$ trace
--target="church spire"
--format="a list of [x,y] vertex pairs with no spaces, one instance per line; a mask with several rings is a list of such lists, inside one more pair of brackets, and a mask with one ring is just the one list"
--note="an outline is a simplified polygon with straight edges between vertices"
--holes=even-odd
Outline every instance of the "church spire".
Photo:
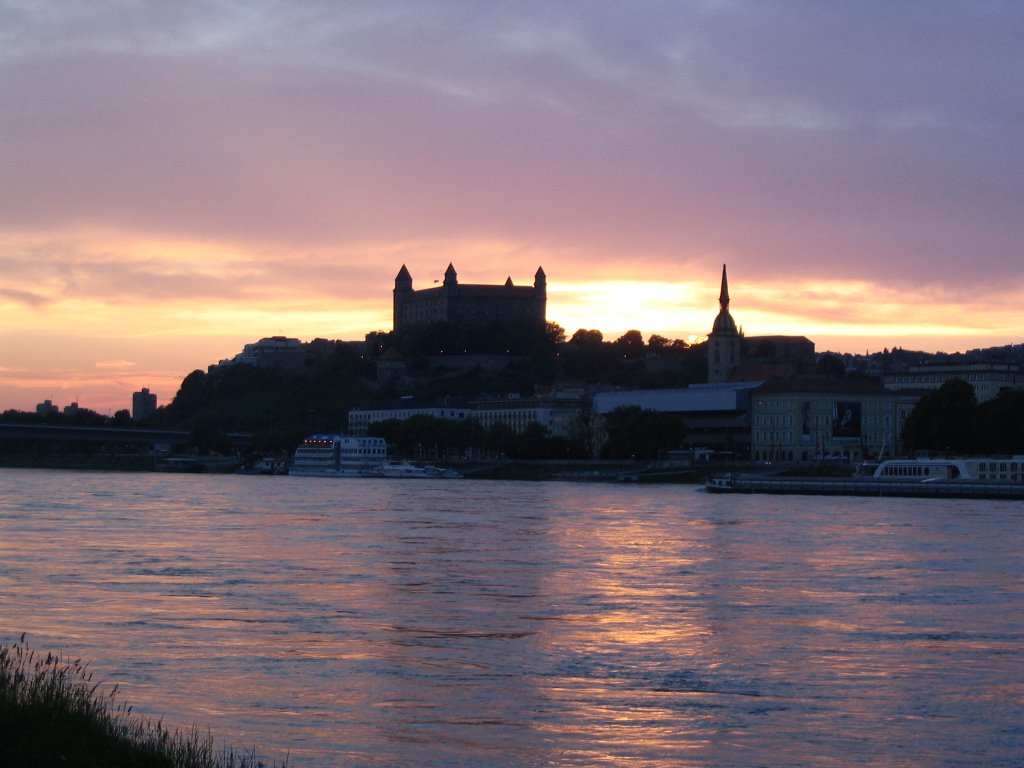
[[720,311],[717,316],[714,323],[712,333],[723,334],[737,334],[738,330],[729,310],[730,297],[728,291],[728,282],[726,269],[726,265],[723,264],[721,287],[719,300],[720,304]]
[[708,338],[708,381],[713,383],[728,381],[733,371],[741,362],[741,335],[729,311],[730,301],[726,265],[723,264],[720,294],[720,311],[715,319],[712,331]]
[[730,300],[728,290],[728,283],[726,265],[723,264],[721,283],[720,297],[719,299],[721,311],[728,312]]

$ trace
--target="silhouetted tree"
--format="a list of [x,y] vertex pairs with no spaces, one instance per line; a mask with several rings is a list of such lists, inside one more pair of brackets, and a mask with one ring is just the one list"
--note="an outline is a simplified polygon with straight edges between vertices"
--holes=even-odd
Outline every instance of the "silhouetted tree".
[[635,358],[644,357],[646,350],[642,334],[637,330],[630,330],[614,342],[613,346],[617,355],[626,358]]
[[833,379],[840,379],[845,377],[845,366],[842,358],[835,354],[831,353],[826,353],[819,358],[815,370],[816,374]]
[[970,453],[976,449],[975,414],[977,402],[973,386],[964,380],[955,379],[946,382],[937,390],[924,395],[907,418],[904,435],[907,446],[913,450],[924,450],[959,453]]
[[676,414],[671,414],[644,409],[638,406],[619,407],[606,415],[606,422],[608,441],[602,453],[607,458],[633,458],[644,460],[656,458],[659,451],[679,447],[685,435],[685,425],[682,418]]
[[996,397],[979,405],[976,412],[976,421],[979,452],[990,454],[1024,454],[1024,390],[1011,390],[1002,393]]
[[668,338],[657,334],[651,334],[647,343],[649,351],[657,353],[661,352],[670,348],[671,342]]

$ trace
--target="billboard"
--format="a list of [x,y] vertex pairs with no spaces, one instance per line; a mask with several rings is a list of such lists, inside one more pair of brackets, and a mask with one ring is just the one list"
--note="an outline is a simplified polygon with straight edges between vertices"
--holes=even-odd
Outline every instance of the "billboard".
[[861,438],[861,402],[834,402],[832,416],[832,437],[837,438]]

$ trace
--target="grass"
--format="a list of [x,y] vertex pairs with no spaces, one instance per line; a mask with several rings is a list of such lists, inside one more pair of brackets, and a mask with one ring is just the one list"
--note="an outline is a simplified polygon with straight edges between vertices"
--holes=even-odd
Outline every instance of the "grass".
[[116,701],[117,685],[105,692],[80,659],[69,661],[50,653],[44,657],[29,649],[23,634],[17,644],[0,646],[0,766],[90,768],[267,768],[252,754],[239,754],[228,748],[214,749],[212,735],[201,735],[194,727],[186,732],[168,730],[162,723],[133,715],[131,706]]

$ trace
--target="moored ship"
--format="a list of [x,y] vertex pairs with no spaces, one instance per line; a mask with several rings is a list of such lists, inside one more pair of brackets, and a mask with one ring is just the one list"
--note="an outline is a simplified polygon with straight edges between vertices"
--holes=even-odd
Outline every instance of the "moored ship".
[[891,459],[881,462],[870,477],[835,478],[770,475],[722,475],[708,479],[705,488],[710,493],[752,493],[929,497],[943,498],[1024,499],[1024,456],[1003,457]]
[[459,479],[464,476],[452,469],[439,467],[429,464],[416,464],[404,462],[402,463],[386,463],[376,467],[368,472],[365,476],[396,479]]
[[360,437],[336,434],[318,434],[307,437],[296,450],[289,474],[299,476],[338,477],[359,477],[365,475],[386,460],[387,452],[385,439],[378,437]]

